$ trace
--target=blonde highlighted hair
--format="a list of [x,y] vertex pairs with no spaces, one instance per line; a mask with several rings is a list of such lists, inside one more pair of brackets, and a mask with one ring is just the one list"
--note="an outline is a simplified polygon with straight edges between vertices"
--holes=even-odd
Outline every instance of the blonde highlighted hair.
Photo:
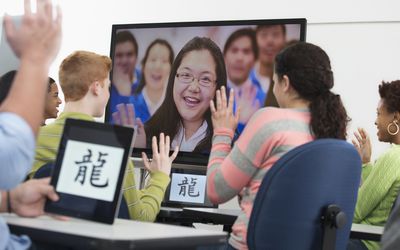
[[86,51],[76,51],[64,59],[59,68],[59,77],[60,85],[64,94],[65,100],[66,102],[71,101],[77,101],[83,98],[89,90],[89,87],[93,82],[98,81],[103,84],[104,79],[108,78],[108,75],[111,69],[111,60],[109,57]]

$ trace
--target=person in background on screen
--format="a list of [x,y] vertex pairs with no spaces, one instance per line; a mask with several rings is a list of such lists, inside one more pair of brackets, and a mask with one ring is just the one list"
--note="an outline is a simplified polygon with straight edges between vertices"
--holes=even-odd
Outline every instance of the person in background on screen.
[[[111,67],[111,62],[110,58],[92,52],[82,51],[78,51],[73,53],[64,59],[60,66],[59,73],[60,84],[65,97],[65,107],[63,111],[54,122],[41,128],[37,142],[35,161],[32,169],[30,173],[31,178],[44,164],[55,161],[66,118],[94,121],[94,117],[99,117],[103,116],[104,110],[110,95],[109,90],[110,81],[109,74]],[[137,190],[135,183],[133,164],[129,161],[124,179],[123,189],[123,193],[128,209],[130,219],[146,221],[154,221],[158,213],[167,187],[170,181],[169,175],[172,163],[178,151],[175,147],[175,153],[170,157],[168,156],[169,150],[169,138],[164,139],[164,135],[160,135],[160,148],[164,148],[165,143],[168,142],[168,153],[164,152],[160,152],[162,158],[152,160],[156,163],[148,165],[151,177],[145,189]],[[153,145],[153,150],[157,151],[157,140],[153,136],[150,145]],[[153,151],[153,155],[158,153]]]
[[121,120],[127,120],[138,126],[138,131],[135,142],[135,147],[144,148],[149,147],[151,138],[162,132],[168,135],[172,138],[171,147],[179,146],[181,151],[207,153],[211,150],[211,141],[213,128],[211,120],[211,114],[209,105],[209,101],[214,99],[216,89],[226,85],[227,79],[223,55],[220,49],[211,39],[203,37],[195,37],[184,45],[174,61],[170,73],[164,101],[155,113],[144,125],[137,121],[133,109],[131,105],[118,105],[118,112],[113,113],[113,119],[119,123],[126,123]]
[[136,67],[138,52],[138,44],[134,36],[130,31],[124,30],[116,33],[115,38],[115,46],[113,62],[114,66],[113,65],[112,79],[111,92],[110,107],[111,113],[116,111],[116,105],[120,103],[129,103],[129,97],[133,94],[139,83],[140,75],[140,71]]
[[259,50],[258,60],[256,63],[254,68],[251,73],[251,78],[257,85],[261,87],[264,93],[266,93],[265,106],[279,106],[273,93],[273,81],[272,81],[274,62],[275,56],[285,47],[286,39],[286,26],[282,24],[275,24],[273,25],[258,25],[256,28],[256,37]]
[[[42,122],[42,126],[45,125],[46,119],[56,118],[58,113],[58,106],[62,103],[58,95],[58,88],[54,80],[50,76],[48,79],[48,85],[45,103],[45,107],[44,114]],[[4,74],[0,79],[0,105],[7,96],[15,77],[17,73],[15,69]]]
[[250,72],[253,68],[258,55],[258,49],[254,30],[248,28],[236,30],[228,38],[223,49],[228,79],[228,91],[230,88],[234,89],[235,96],[234,107],[234,112],[236,112],[237,107],[240,107],[241,112],[239,117],[238,132],[240,133],[243,131],[244,127],[250,118],[265,102],[265,94],[257,83],[253,82],[250,76]]
[[[360,155],[363,163],[362,174],[362,182],[358,193],[358,197],[353,220],[353,223],[364,224],[378,226],[384,226],[388,218],[400,189],[400,131],[399,127],[400,119],[400,80],[389,82],[383,82],[379,87],[380,100],[377,109],[377,117],[375,123],[378,131],[377,133],[379,141],[390,143],[391,147],[374,162],[371,162],[371,153],[372,149],[369,136],[364,129],[360,128],[354,133],[355,137],[353,143]],[[347,249],[351,250],[362,249],[380,249],[379,242],[354,239],[350,239],[349,244]]]
[[[37,1],[36,12],[32,12],[30,2],[26,0],[21,23],[17,28],[9,15],[5,15],[3,24],[8,43],[20,61],[20,65],[10,90],[7,96],[0,106],[0,212],[14,212],[19,215],[32,217],[42,215],[46,198],[56,201],[58,198],[54,191],[53,187],[49,185],[49,179],[38,181],[33,181],[18,185],[24,179],[32,164],[35,144],[35,138],[42,122],[45,100],[49,67],[58,53],[61,42],[61,11],[57,7],[57,12],[53,14],[53,7],[50,0]],[[5,221],[0,217],[0,249],[27,249],[31,247],[31,240],[26,236],[11,235]]]
[[172,46],[165,40],[157,39],[150,44],[146,50],[145,55],[142,61],[142,74],[138,85],[132,97],[131,95],[129,103],[134,105],[136,117],[141,119],[139,120],[144,123],[151,117],[160,106],[164,99],[167,83],[174,57]]
[[213,100],[210,104],[214,129],[214,134],[207,172],[207,196],[215,204],[223,203],[238,195],[242,211],[233,225],[229,243],[228,249],[247,249],[247,227],[258,188],[265,175],[277,160],[293,148],[319,138],[331,138],[346,139],[346,128],[349,120],[339,95],[334,94],[331,90],[334,84],[329,57],[320,47],[309,43],[299,43],[280,52],[275,59],[275,70],[273,78],[275,83],[273,91],[281,108],[271,107],[261,108],[252,116],[244,130],[231,149],[231,144],[239,118],[239,113],[233,114],[233,89],[231,89],[228,103],[224,87],[216,93],[216,106]]

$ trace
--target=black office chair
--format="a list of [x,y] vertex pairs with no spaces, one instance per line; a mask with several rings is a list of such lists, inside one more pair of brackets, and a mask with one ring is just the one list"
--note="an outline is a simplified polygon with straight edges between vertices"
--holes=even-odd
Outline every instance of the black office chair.
[[303,250],[318,249],[345,249],[350,233],[361,173],[361,160],[358,153],[352,145],[342,140],[330,139],[320,139],[295,148],[278,160],[265,176],[257,194],[250,219],[248,229],[247,242],[250,249],[278,249],[282,250],[289,249]]

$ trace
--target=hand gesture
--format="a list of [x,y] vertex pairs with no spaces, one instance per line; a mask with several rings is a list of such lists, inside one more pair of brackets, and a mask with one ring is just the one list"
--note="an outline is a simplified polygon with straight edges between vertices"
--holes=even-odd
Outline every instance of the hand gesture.
[[18,186],[14,189],[10,191],[10,202],[12,212],[16,213],[20,216],[30,217],[34,217],[39,216],[44,214],[44,205],[47,197],[53,201],[57,201],[59,198],[54,189],[50,184],[49,186],[50,178],[44,178],[42,179],[33,179],[23,183]]
[[130,75],[130,73],[123,69],[123,67],[119,65],[115,65],[113,69],[112,79],[112,83],[116,88],[119,94],[125,96],[130,96],[131,94],[132,85]]
[[134,104],[125,104],[120,104],[116,105],[117,111],[112,114],[113,119],[115,124],[134,128],[137,130],[136,137],[134,144],[135,147],[142,148],[146,148],[146,135],[145,131],[144,126],[140,118],[135,118]]
[[4,24],[6,36],[9,43],[14,52],[22,60],[20,61],[27,60],[36,64],[41,64],[50,65],[56,56],[59,50],[61,42],[61,26],[62,14],[60,8],[57,9],[57,15],[55,19],[53,17],[53,8],[50,0],[37,1],[37,11],[34,15],[31,10],[30,0],[25,0],[25,11],[22,20],[21,26],[18,29],[13,23],[9,15],[4,16]]
[[235,94],[235,98],[237,106],[238,107],[240,108],[241,112],[239,118],[239,122],[243,124],[246,124],[254,113],[260,108],[260,101],[256,99],[257,89],[255,86],[251,85],[252,86],[245,86],[242,90],[240,96],[237,91]]
[[233,89],[230,90],[229,103],[227,103],[226,91],[224,85],[221,89],[216,91],[216,108],[212,99],[210,102],[210,107],[212,115],[212,121],[214,129],[221,128],[226,128],[230,129],[235,130],[238,124],[240,113],[240,107],[236,111],[236,115],[233,114],[233,109],[234,93]]
[[152,141],[152,149],[153,157],[151,163],[146,154],[142,151],[142,158],[146,169],[151,172],[160,171],[168,175],[170,174],[172,162],[176,157],[178,153],[178,146],[175,147],[173,154],[169,157],[170,145],[170,137],[168,136],[164,137],[164,133],[160,133],[159,147],[157,147],[157,140],[155,136],[153,136]]
[[362,128],[358,128],[358,132],[354,132],[355,139],[352,140],[353,145],[354,145],[361,157],[363,164],[369,163],[370,161],[372,150],[370,139],[366,131]]

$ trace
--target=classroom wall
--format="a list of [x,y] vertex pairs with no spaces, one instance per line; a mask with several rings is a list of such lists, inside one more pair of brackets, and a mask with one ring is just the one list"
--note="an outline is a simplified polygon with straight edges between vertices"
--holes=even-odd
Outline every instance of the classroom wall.
[[[63,38],[61,50],[50,70],[50,75],[56,79],[58,67],[64,57],[76,50],[89,50],[99,53],[109,55],[111,32],[111,25],[118,23],[161,22],[220,20],[225,20],[304,17],[308,19],[307,36],[307,41],[317,44],[326,50],[331,59],[335,78],[335,85],[334,90],[341,95],[352,121],[349,128],[349,134],[359,126],[364,127],[370,132],[373,145],[373,154],[374,158],[385,150],[388,145],[378,142],[374,122],[376,114],[376,108],[379,98],[377,90],[379,83],[383,80],[389,81],[400,78],[400,17],[397,12],[400,7],[400,2],[395,0],[384,1],[361,0],[351,1],[339,0],[327,2],[314,0],[296,1],[285,0],[275,1],[248,0],[244,2],[237,0],[216,0],[191,1],[171,0],[167,1],[157,0],[136,1],[126,0],[101,1],[97,0],[57,0],[63,11]],[[23,14],[23,0],[1,0],[0,5],[0,17],[6,11],[11,14]]]

